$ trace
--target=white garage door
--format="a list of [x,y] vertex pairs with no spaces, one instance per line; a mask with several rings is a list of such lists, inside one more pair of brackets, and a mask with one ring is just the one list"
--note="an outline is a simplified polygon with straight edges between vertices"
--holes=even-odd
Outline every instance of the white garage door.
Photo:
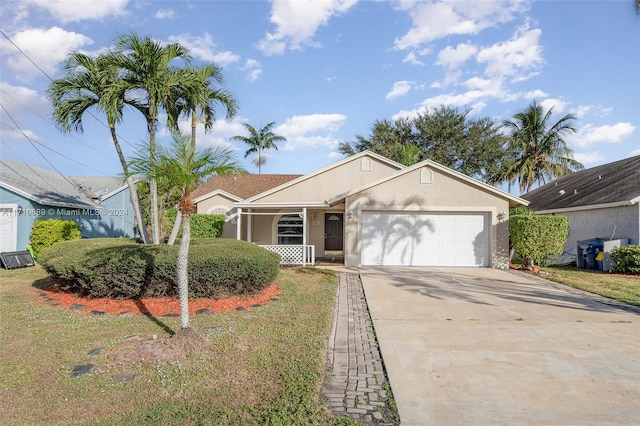
[[486,214],[478,213],[420,213],[380,212],[364,212],[363,217],[362,242],[362,264],[370,266],[374,265],[397,266],[489,266],[489,233]]

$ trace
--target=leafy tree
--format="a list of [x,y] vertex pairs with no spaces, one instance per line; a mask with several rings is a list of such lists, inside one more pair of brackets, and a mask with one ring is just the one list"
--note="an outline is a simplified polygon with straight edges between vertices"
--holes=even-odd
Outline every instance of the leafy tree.
[[461,112],[455,108],[442,106],[411,118],[402,118],[394,121],[378,120],[374,122],[371,136],[367,138],[357,134],[355,143],[340,143],[339,152],[350,155],[367,149],[403,164],[412,164],[427,158],[468,175],[482,179],[491,174],[500,165],[504,154],[502,148],[505,140],[499,129],[490,118],[469,118],[469,111]]
[[[93,108],[105,114],[113,142],[124,174],[128,176],[128,166],[122,151],[116,131],[116,125],[122,121],[124,106],[130,106],[139,110],[145,109],[135,98],[126,99],[123,93],[115,89],[119,80],[118,69],[111,65],[104,55],[99,56],[95,59],[87,55],[77,52],[72,52],[64,62],[65,77],[53,81],[48,88],[47,95],[53,106],[53,116],[57,125],[63,132],[68,133],[72,131],[83,132],[82,118],[87,111]],[[126,178],[127,183],[139,233],[144,242],[148,244],[148,238],[141,211],[138,193],[132,178]]]
[[249,145],[250,147],[245,154],[245,158],[254,153],[257,153],[257,158],[253,161],[258,168],[258,174],[261,174],[261,167],[266,161],[265,157],[262,154],[265,149],[277,149],[276,143],[279,142],[286,141],[285,137],[273,133],[272,129],[276,122],[272,122],[258,130],[256,129],[248,123],[243,123],[244,128],[249,132],[249,136],[236,135],[231,138],[232,141],[240,141]]
[[567,145],[564,139],[564,135],[578,131],[573,125],[576,116],[568,114],[560,118],[556,123],[550,124],[553,107],[545,113],[541,105],[534,101],[524,110],[514,115],[513,120],[507,120],[502,124],[509,133],[508,142],[506,148],[508,159],[493,177],[492,183],[504,181],[514,182],[518,180],[521,191],[529,192],[535,183],[543,184],[550,180],[584,168],[582,164],[572,158],[573,152]]
[[[225,175],[244,172],[240,166],[233,158],[233,150],[229,147],[213,149],[206,149],[198,152],[192,144],[190,137],[174,131],[172,135],[172,144],[167,150],[162,146],[157,146],[157,161],[151,164],[145,154],[135,158],[131,161],[131,172],[135,175],[145,178],[152,178],[171,182],[173,187],[179,191],[181,196],[178,208],[182,215],[182,236],[179,247],[176,266],[181,312],[181,329],[189,328],[188,293],[188,257],[191,238],[190,218],[196,209],[191,194],[205,179],[214,174]],[[146,153],[149,146],[144,146],[144,152]]]
[[[115,44],[120,51],[109,56],[111,63],[120,70],[122,88],[126,93],[137,94],[142,94],[146,109],[145,118],[147,122],[149,137],[149,144],[148,161],[152,168],[156,160],[156,136],[158,116],[161,110],[172,111],[175,100],[175,89],[181,85],[190,84],[189,75],[182,72],[172,64],[176,59],[181,59],[188,64],[191,59],[189,50],[178,43],[164,45],[148,37],[142,38],[134,34],[121,35]],[[156,179],[152,177],[149,183],[150,195],[150,209],[153,243],[159,245],[160,235],[158,209],[158,191]]]

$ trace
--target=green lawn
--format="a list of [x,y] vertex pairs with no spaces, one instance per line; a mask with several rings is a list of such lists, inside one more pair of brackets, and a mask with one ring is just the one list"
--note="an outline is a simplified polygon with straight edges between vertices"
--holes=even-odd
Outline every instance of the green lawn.
[[[335,417],[328,413],[318,394],[325,373],[324,354],[334,303],[337,281],[334,273],[318,269],[300,268],[282,268],[276,282],[281,290],[278,300],[256,309],[192,317],[192,326],[211,343],[205,349],[178,362],[161,365],[115,362],[103,354],[122,346],[124,337],[135,335],[148,340],[154,335],[167,338],[169,330],[179,329],[179,318],[118,317],[83,314],[43,303],[36,287],[47,280],[45,272],[37,267],[0,272],[0,416],[3,424],[177,424],[181,425],[222,424],[354,424],[348,419]],[[69,377],[74,365],[92,364],[96,366],[93,374],[76,378]],[[113,376],[135,373],[133,381],[114,381]],[[87,352],[96,348],[104,348],[103,353],[92,357]]]
[[636,275],[624,275],[592,270],[581,269],[571,266],[554,266],[542,268],[544,272],[550,273],[544,278],[582,290],[601,295],[616,300],[633,305],[640,306],[640,276]]

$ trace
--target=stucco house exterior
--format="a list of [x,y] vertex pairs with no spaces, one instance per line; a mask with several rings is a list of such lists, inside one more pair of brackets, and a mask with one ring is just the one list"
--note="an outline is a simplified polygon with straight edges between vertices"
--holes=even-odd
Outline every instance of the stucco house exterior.
[[34,220],[56,218],[75,221],[79,224],[83,238],[110,237],[133,237],[135,216],[131,205],[128,187],[121,179],[110,177],[75,177],[63,176],[56,172],[35,166],[2,159],[0,163],[0,252],[12,252],[26,249]]
[[[506,268],[509,260],[508,229],[509,209],[516,206],[527,205],[526,201],[429,160],[407,167],[369,151],[364,151],[306,175],[256,175],[212,178],[193,193],[198,213],[215,213],[228,215],[223,236],[249,241],[280,253],[285,264],[313,264],[316,258],[337,257],[343,258],[345,266],[472,266]],[[252,191],[240,192],[249,180],[262,183]]]
[[530,202],[529,206],[536,214],[557,215],[567,216],[569,220],[569,233],[565,246],[565,252],[571,256],[576,256],[576,246],[578,241],[597,239],[604,241],[619,240],[628,240],[628,244],[638,245],[640,240],[640,156],[634,156],[622,160],[575,172],[552,181],[529,192],[521,197]]

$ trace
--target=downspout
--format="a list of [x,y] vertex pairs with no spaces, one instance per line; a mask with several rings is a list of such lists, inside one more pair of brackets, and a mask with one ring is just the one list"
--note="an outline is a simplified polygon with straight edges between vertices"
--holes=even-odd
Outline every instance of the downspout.
[[241,236],[242,218],[242,208],[238,208],[237,211],[237,240],[241,240]]

